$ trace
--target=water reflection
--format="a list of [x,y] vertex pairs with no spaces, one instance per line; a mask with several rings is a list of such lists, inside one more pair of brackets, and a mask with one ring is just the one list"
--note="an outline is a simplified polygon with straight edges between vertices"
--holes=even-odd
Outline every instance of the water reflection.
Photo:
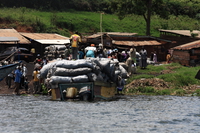
[[200,97],[187,97],[165,96],[124,96],[117,100],[108,102],[104,101],[87,102],[75,101],[64,102],[58,101],[51,101],[50,97],[44,96],[35,97],[33,96],[0,96],[0,101],[1,109],[0,114],[1,124],[0,122],[1,133],[9,132],[30,133],[53,133],[57,132],[62,133],[77,133],[85,133],[92,132],[90,133],[107,132],[111,133],[113,132],[117,133],[132,132],[171,132],[177,133],[178,132],[200,132]]

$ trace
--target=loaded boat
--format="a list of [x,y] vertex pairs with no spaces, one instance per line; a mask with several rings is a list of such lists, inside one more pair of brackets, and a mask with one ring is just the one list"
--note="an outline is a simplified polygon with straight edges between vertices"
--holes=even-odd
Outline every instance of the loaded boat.
[[44,83],[51,91],[52,100],[60,100],[64,101],[69,99],[88,100],[88,101],[98,99],[111,99],[115,97],[118,80],[118,77],[127,78],[127,73],[125,69],[121,66],[117,60],[112,60],[108,58],[85,58],[87,59],[71,60],[56,60],[45,65],[40,71],[40,79],[44,79]]

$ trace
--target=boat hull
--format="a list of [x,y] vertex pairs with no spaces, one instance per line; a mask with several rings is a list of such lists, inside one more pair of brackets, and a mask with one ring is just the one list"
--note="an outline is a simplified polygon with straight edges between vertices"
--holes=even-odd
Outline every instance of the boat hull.
[[[89,86],[91,91],[90,100],[109,100],[115,97],[116,91],[116,84],[114,83],[97,82],[87,82],[85,83],[73,83],[59,84],[59,88],[57,88],[51,89],[51,92],[52,100],[62,100],[62,101],[66,100],[65,95],[63,92],[64,90],[68,90],[66,89],[72,87],[78,88],[77,89],[79,92],[81,88],[87,86]],[[69,98],[72,99],[77,99],[77,97],[72,97],[74,98]]]
[[0,68],[0,81],[1,81],[10,73],[14,70],[15,70],[16,66],[20,63],[16,63],[14,64],[5,65],[1,67]]

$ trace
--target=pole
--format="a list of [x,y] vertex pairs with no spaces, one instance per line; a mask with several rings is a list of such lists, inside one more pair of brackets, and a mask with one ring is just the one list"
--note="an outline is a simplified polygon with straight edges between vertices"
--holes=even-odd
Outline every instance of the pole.
[[100,13],[100,26],[101,38],[101,43],[103,46],[103,40],[102,27],[102,14],[104,13]]

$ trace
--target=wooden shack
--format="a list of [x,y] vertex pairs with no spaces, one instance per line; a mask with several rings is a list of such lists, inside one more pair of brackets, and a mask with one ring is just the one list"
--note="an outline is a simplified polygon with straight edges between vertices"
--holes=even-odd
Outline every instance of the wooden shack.
[[33,48],[35,48],[36,54],[41,54],[39,55],[43,56],[45,47],[51,45],[65,45],[66,43],[70,43],[69,38],[70,37],[66,37],[58,34],[52,33],[20,33],[23,37],[27,38],[31,43],[30,47]]
[[185,44],[172,48],[171,47],[172,52],[173,62],[176,62],[182,64],[180,65],[189,66],[197,66],[195,65],[200,64],[200,40],[199,40]]
[[166,54],[168,52],[166,52],[170,47],[169,48],[171,42],[173,41],[161,39],[156,37],[148,36],[140,36],[136,34],[138,33],[130,33],[112,32],[105,32],[103,33],[99,33],[86,37],[87,39],[87,43],[93,43],[97,45],[102,42],[103,42],[103,46],[107,48],[116,48],[120,50],[118,51],[129,50],[130,48],[130,47],[134,46],[138,52],[141,50],[142,46],[144,46],[147,51],[149,57],[151,56],[151,52],[155,52],[156,51],[158,58],[159,61],[165,60]]
[[192,31],[188,30],[169,30],[159,29],[160,33],[160,38],[168,40],[170,40],[174,43],[171,43],[169,47],[171,48],[174,47],[185,44],[195,41],[200,39],[200,31],[196,30]]
[[11,29],[0,29],[0,36],[2,39],[0,42],[0,51],[4,50],[8,47],[16,46],[17,47],[24,47],[28,49],[29,49],[30,45],[31,42],[27,39],[21,35],[14,29],[13,28]]
[[158,60],[158,61],[162,61],[165,60],[166,55],[169,48],[170,47],[168,47],[171,42],[170,40],[166,40],[155,37],[149,36],[141,36],[135,35],[126,40],[118,40],[118,38],[111,35],[110,36],[114,39],[112,45],[115,46],[120,49],[124,49],[126,48],[130,49],[130,47],[134,46],[138,52],[144,47],[147,51],[148,57],[150,57],[152,53],[152,52],[156,52]]

